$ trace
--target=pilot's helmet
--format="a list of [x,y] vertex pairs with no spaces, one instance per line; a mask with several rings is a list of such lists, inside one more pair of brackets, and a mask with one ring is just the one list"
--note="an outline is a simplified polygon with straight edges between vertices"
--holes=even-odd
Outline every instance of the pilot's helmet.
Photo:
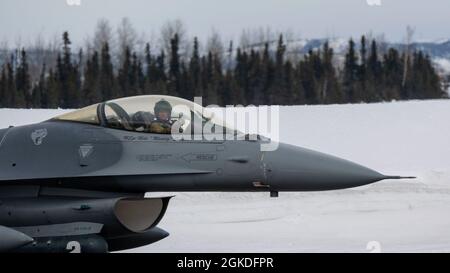
[[172,107],[169,102],[163,99],[162,99],[156,103],[154,109],[155,116],[158,116],[158,113],[162,111],[167,111],[169,114],[170,117],[172,111]]

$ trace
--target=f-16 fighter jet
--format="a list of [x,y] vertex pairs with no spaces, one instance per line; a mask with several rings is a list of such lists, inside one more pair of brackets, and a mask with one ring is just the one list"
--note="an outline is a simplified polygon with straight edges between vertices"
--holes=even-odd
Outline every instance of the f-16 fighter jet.
[[[44,122],[0,130],[0,252],[107,252],[129,249],[153,243],[166,237],[168,233],[157,226],[166,211],[170,197],[145,198],[145,192],[219,191],[228,192],[267,191],[273,198],[283,191],[317,191],[343,189],[360,186],[386,179],[398,179],[406,177],[388,176],[349,161],[314,151],[282,143],[276,143],[277,148],[272,151],[266,151],[260,147],[271,141],[268,137],[247,135],[235,139],[239,131],[229,127],[197,103],[175,97],[154,95],[146,95],[106,101],[55,117]],[[206,127],[215,129],[210,131],[222,137],[209,138],[204,133]]]

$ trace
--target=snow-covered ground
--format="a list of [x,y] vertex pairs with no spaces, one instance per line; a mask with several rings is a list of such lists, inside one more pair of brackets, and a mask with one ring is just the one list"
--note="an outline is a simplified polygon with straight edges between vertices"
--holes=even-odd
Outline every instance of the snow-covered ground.
[[[367,252],[368,242],[377,241],[382,252],[450,252],[450,107],[450,100],[435,100],[371,104],[281,107],[280,136],[282,141],[321,151],[351,160],[386,174],[418,176],[416,180],[385,181],[359,188],[328,192],[302,193],[280,193],[280,198],[269,198],[269,193],[177,193],[159,226],[172,234],[168,238],[151,245],[133,250],[129,252]],[[64,110],[20,110],[0,109],[0,126],[17,125],[45,120]]]

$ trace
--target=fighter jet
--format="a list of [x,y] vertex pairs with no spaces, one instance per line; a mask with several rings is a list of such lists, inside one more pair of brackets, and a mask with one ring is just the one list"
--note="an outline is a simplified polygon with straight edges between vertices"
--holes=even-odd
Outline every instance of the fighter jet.
[[[217,126],[216,131],[237,136],[238,130],[227,127],[200,105],[185,99],[170,96],[146,95],[106,101],[64,114],[43,122],[24,126],[11,127],[0,130],[0,252],[108,252],[129,249],[153,243],[169,236],[167,232],[157,227],[165,213],[171,196],[146,198],[145,192],[221,191],[226,192],[266,191],[274,198],[282,191],[317,191],[343,189],[360,186],[386,179],[398,179],[407,177],[387,176],[355,163],[326,154],[278,142],[275,151],[262,151],[261,145],[271,140],[266,137],[245,135],[241,138],[230,140],[226,137],[212,140],[197,136],[198,127],[210,123]],[[194,136],[179,139],[174,132],[178,132],[183,136]]]

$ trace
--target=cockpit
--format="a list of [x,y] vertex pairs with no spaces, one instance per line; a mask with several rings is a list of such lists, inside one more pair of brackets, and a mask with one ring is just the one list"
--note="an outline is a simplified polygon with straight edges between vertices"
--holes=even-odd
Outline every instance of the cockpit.
[[[126,97],[92,105],[75,111],[58,116],[52,119],[58,121],[68,121],[92,124],[110,128],[131,131],[149,133],[161,133],[168,134],[172,132],[188,133],[201,132],[204,125],[207,122],[221,128],[222,131],[230,130],[230,126],[227,127],[222,119],[215,117],[213,112],[191,101],[176,97],[157,95],[145,95],[141,96]],[[165,128],[165,130],[157,130],[154,128]],[[154,126],[156,124],[161,126]]]

